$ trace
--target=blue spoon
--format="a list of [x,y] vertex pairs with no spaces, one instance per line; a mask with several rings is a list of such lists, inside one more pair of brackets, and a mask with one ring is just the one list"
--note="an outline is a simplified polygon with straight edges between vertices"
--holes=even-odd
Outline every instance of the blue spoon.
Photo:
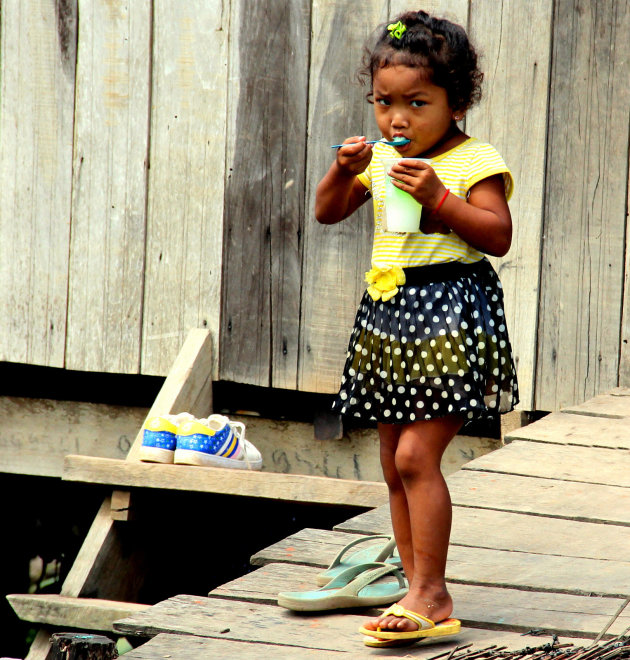
[[[374,144],[380,142],[387,145],[392,146],[403,146],[409,143],[410,141],[408,138],[398,137],[391,141],[383,139],[366,141],[366,144]],[[331,145],[331,148],[339,148],[346,145],[342,144],[335,145]]]

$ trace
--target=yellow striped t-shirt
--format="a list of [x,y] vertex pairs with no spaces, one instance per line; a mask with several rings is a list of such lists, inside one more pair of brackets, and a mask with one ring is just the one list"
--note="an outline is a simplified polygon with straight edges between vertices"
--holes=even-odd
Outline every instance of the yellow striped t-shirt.
[[[395,149],[382,143],[377,143],[374,147],[371,163],[358,177],[361,182],[371,193],[373,198],[375,225],[372,259],[372,266],[398,265],[402,267],[419,266],[454,261],[473,263],[483,258],[483,254],[468,244],[454,232],[447,234],[436,233],[426,234],[421,231],[410,233],[387,232],[382,229],[386,175],[387,170],[382,160],[401,157]],[[465,200],[472,186],[482,180],[496,174],[502,174],[505,185],[506,199],[510,199],[514,185],[512,175],[499,153],[489,144],[474,138],[470,138],[458,146],[429,160],[438,177],[451,193]]]

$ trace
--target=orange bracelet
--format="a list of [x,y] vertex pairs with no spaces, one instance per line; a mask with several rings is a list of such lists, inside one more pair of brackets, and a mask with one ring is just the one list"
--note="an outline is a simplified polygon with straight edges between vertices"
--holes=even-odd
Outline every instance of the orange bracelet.
[[444,203],[450,192],[451,191],[447,188],[445,193],[437,206],[433,211],[434,213],[438,211]]

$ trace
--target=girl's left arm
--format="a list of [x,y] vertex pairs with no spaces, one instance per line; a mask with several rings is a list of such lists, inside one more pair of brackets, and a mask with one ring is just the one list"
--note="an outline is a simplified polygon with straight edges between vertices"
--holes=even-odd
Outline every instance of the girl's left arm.
[[[480,251],[498,257],[504,256],[511,246],[512,234],[512,221],[510,211],[506,200],[504,183],[502,175],[498,174],[482,180],[473,186],[466,201],[450,193],[448,195],[437,211],[433,211],[430,217],[443,222],[462,239]],[[435,204],[437,205],[447,191],[443,186],[441,195]]]

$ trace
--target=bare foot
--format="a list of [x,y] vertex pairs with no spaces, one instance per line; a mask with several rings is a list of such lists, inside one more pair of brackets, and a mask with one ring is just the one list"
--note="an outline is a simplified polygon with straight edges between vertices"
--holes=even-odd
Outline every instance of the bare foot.
[[[452,599],[446,590],[433,594],[431,599],[419,593],[408,593],[398,604],[405,608],[428,618],[437,623],[449,617],[453,608]],[[394,632],[413,631],[418,629],[418,624],[405,617],[389,616],[370,620],[363,625],[367,630],[380,630]]]

